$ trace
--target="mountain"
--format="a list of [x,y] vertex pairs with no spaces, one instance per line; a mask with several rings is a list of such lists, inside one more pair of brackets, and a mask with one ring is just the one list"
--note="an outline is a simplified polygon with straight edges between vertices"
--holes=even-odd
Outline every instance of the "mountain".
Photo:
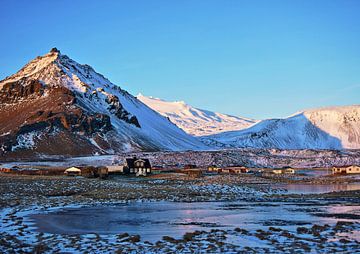
[[236,130],[240,130],[248,127],[252,125],[256,122],[255,120],[233,116],[228,115],[195,108],[182,101],[169,102],[158,98],[148,97],[140,94],[136,97],[145,104],[162,115],[170,119],[174,123],[188,133],[195,136],[201,136],[215,134],[222,132]]
[[237,147],[267,148],[290,149],[360,149],[360,105],[352,106],[332,107],[308,110],[296,114],[284,119],[274,119],[264,120],[246,129],[239,131],[232,131],[204,137],[201,138],[203,142],[209,145],[220,147]]
[[193,150],[206,149],[207,147],[195,138],[187,134],[167,119],[151,109],[124,90],[115,85],[88,65],[79,64],[54,48],[50,52],[31,61],[15,74],[0,81],[0,156],[5,157],[19,156],[28,157],[43,157],[51,155],[77,155],[104,154],[129,151],[180,150]]

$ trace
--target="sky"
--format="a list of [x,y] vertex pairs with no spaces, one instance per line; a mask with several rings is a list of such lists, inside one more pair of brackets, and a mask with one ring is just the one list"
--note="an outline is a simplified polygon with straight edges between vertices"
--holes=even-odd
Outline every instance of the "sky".
[[0,0],[0,79],[13,74],[29,61],[39,55],[46,54],[53,46],[79,63],[86,63],[124,89],[135,95],[139,93],[168,100],[180,100],[199,108],[257,119],[285,117],[303,109],[327,106],[360,104],[360,1],[356,0],[262,0],[171,0],[85,1],[75,0],[52,1]]

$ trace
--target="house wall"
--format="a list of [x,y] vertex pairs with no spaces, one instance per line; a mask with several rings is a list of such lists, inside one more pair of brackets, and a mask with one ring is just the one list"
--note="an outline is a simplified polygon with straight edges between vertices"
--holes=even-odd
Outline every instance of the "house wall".
[[333,174],[345,174],[343,173],[350,174],[360,174],[360,167],[358,166],[348,166],[350,167],[346,167],[334,168],[332,170]]
[[360,167],[356,166],[351,166],[347,168],[346,169],[346,173],[349,174],[355,174],[360,173]]
[[109,173],[118,172],[123,173],[124,171],[124,166],[107,166],[108,170]]

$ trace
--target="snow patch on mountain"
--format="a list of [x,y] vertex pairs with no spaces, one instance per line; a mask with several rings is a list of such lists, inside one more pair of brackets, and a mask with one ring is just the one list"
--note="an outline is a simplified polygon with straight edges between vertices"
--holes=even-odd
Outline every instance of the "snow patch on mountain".
[[158,98],[150,97],[139,94],[136,97],[145,104],[162,115],[169,118],[174,123],[188,133],[197,136],[201,136],[215,134],[222,132],[236,130],[240,130],[248,127],[257,122],[252,119],[245,118],[228,115],[195,108],[182,101],[169,102]]

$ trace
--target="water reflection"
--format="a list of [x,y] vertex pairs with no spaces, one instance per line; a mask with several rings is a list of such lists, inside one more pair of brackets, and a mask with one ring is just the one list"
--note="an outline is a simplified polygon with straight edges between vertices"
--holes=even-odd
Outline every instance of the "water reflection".
[[[232,229],[236,226],[250,230],[273,226],[284,227],[290,230],[295,230],[300,225],[305,225],[313,223],[335,223],[334,218],[318,217],[313,214],[305,210],[308,209],[320,209],[326,211],[336,205],[322,207],[316,206],[306,205],[306,209],[299,205],[282,203],[275,203],[223,202],[183,203],[161,202],[146,202],[144,203],[134,203],[111,206],[90,207],[78,208],[69,208],[47,213],[31,215],[30,218],[33,222],[34,230],[42,232],[61,234],[85,234],[89,233],[108,234],[116,234],[126,232],[130,234],[140,234],[143,240],[156,241],[167,235],[174,237],[181,237],[184,233],[196,230],[209,230],[212,228]],[[360,208],[353,206],[348,206],[349,212]]]
[[281,188],[285,189],[289,192],[287,193],[296,194],[314,194],[331,192],[340,191],[347,191],[360,190],[360,184],[358,183],[343,183],[341,184],[321,184],[317,185],[311,184],[290,184],[280,185]]

